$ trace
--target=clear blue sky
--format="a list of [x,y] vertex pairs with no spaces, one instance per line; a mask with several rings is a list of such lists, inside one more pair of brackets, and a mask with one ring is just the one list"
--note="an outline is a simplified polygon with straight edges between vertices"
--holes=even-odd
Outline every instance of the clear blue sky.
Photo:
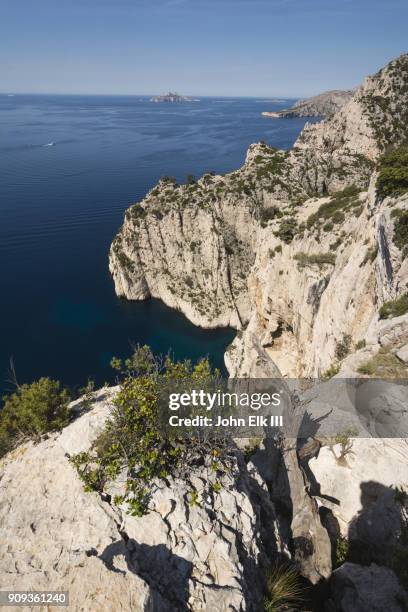
[[346,88],[359,84],[366,74],[374,72],[392,58],[408,50],[408,0],[0,0],[0,92],[104,93],[121,94],[154,94],[173,89],[185,94],[208,95],[302,96],[333,88]]

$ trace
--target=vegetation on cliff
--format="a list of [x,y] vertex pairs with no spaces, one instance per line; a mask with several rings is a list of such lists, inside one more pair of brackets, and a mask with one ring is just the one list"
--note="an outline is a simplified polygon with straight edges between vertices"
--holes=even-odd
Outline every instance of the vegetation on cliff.
[[71,399],[70,393],[57,381],[47,378],[42,378],[31,384],[25,384],[17,387],[16,391],[10,395],[3,398],[4,405],[0,410],[0,457],[28,439],[40,440],[41,434],[62,429],[69,421],[70,412],[68,405]]
[[408,192],[408,145],[404,145],[390,151],[383,155],[379,161],[379,171],[376,185],[378,193],[380,197],[393,196],[398,196]]
[[[114,400],[114,408],[105,428],[88,452],[79,453],[71,458],[87,490],[103,492],[122,475],[125,481],[123,489],[113,497],[116,505],[125,505],[132,515],[141,516],[148,512],[151,495],[158,483],[170,477],[187,478],[194,467],[204,466],[207,470],[207,487],[209,496],[217,493],[221,487],[218,477],[226,470],[231,468],[232,447],[228,437],[213,435],[209,437],[197,430],[175,428],[178,433],[174,434],[167,428],[169,395],[181,389],[184,393],[191,389],[217,389],[220,383],[220,373],[211,369],[208,360],[204,359],[193,365],[189,361],[175,362],[169,356],[163,362],[155,358],[149,347],[137,347],[131,358],[125,362],[115,359],[112,365],[119,371],[122,378],[120,390]],[[197,503],[195,493],[192,489],[190,503]]]

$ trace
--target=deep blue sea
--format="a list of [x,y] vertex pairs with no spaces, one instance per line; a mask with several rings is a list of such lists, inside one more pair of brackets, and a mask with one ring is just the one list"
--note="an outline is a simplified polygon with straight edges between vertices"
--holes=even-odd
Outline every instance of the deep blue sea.
[[18,383],[29,382],[41,376],[52,376],[73,387],[84,384],[89,376],[99,384],[114,379],[109,363],[112,356],[128,356],[132,343],[147,343],[158,353],[172,352],[178,358],[209,355],[214,365],[221,366],[224,348],[233,338],[233,330],[205,331],[195,327],[182,316],[155,300],[138,303],[129,303],[116,297],[108,269],[108,249],[129,205],[143,197],[162,175],[172,175],[182,182],[188,174],[199,175],[206,171],[227,172],[242,165],[248,145],[261,139],[277,147],[290,148],[305,123],[303,119],[274,120],[261,117],[261,111],[283,108],[293,102],[242,98],[205,98],[198,102],[181,104],[156,104],[140,97],[17,95],[13,97],[0,94],[0,392],[10,389],[9,377],[10,359],[14,362]]

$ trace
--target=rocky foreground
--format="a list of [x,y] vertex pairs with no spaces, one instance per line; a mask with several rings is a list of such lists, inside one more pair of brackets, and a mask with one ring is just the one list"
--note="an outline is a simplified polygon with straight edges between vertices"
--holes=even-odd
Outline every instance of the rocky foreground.
[[[365,416],[366,437],[330,439],[320,431],[306,439],[278,444],[262,440],[237,455],[237,473],[224,475],[221,490],[211,496],[205,492],[206,474],[198,469],[183,481],[170,477],[161,482],[151,501],[151,511],[143,517],[130,516],[112,501],[112,491],[86,493],[69,458],[90,447],[107,420],[117,388],[98,392],[90,408],[74,404],[75,418],[69,426],[36,444],[30,442],[9,453],[0,463],[0,579],[3,589],[70,589],[70,610],[179,611],[262,611],[268,572],[278,560],[291,559],[309,587],[312,601],[300,609],[330,612],[399,612],[407,609],[407,510],[404,493],[408,485],[407,407],[397,389],[392,406],[387,394]],[[384,151],[407,142],[408,58],[405,54],[368,79],[333,117],[319,124],[307,125],[291,151],[279,151],[261,143],[250,146],[243,168],[224,176],[205,175],[198,181],[183,186],[166,177],[144,199],[127,210],[124,224],[112,244],[109,263],[117,294],[135,300],[158,297],[202,327],[232,326],[239,330],[225,357],[231,376],[262,378],[289,377],[325,378],[319,389],[328,390],[320,412],[344,408],[329,386],[339,378],[386,377],[406,379],[408,363],[407,244],[408,195],[403,190],[389,189],[381,162]],[[398,427],[393,438],[379,439],[383,416],[396,407]],[[310,401],[313,387],[300,393],[299,402]],[[192,487],[198,492],[193,504],[188,494]]]
[[[342,443],[326,445],[319,439],[300,445],[298,451],[288,448],[282,454],[271,444],[259,444],[240,465],[238,475],[224,475],[220,492],[212,496],[205,493],[206,474],[198,470],[186,481],[170,479],[162,483],[153,495],[148,515],[140,517],[131,516],[114,504],[110,493],[85,492],[69,457],[88,449],[104,425],[117,389],[104,389],[97,394],[91,407],[83,412],[80,401],[71,406],[78,417],[59,434],[53,434],[39,444],[27,443],[1,460],[0,535],[3,545],[0,552],[0,579],[3,588],[21,590],[69,589],[70,611],[168,611],[183,610],[228,611],[261,611],[267,568],[279,559],[293,559],[311,584],[324,583],[322,610],[344,612],[401,611],[408,601],[406,594],[392,568],[403,514],[394,488],[406,484],[408,445],[406,440],[355,439],[350,450],[344,457]],[[355,562],[340,563],[336,555],[336,545],[344,536],[360,555]],[[193,504],[190,496],[192,486],[199,493]]]

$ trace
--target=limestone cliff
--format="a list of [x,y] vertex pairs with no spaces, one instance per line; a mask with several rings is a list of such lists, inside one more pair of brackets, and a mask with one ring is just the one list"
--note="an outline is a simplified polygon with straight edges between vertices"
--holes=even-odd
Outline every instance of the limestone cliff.
[[[386,147],[403,143],[407,139],[408,77],[408,55],[403,55],[366,80],[351,99],[331,119],[318,124],[306,125],[291,151],[280,151],[261,143],[249,147],[244,165],[238,171],[222,176],[205,175],[196,183],[177,185],[170,179],[164,179],[144,199],[126,212],[125,222],[113,242],[110,253],[110,268],[118,295],[131,299],[143,299],[153,296],[182,311],[193,323],[206,327],[229,325],[241,330],[225,358],[233,375],[250,375],[253,364],[248,356],[255,341],[264,348],[284,375],[320,375],[352,351],[359,341],[374,342],[379,330],[378,310],[384,302],[400,294],[408,279],[408,264],[401,247],[395,242],[393,209],[405,211],[408,205],[407,195],[379,198],[376,190],[377,162]],[[340,346],[350,335],[353,343],[343,355]]]

